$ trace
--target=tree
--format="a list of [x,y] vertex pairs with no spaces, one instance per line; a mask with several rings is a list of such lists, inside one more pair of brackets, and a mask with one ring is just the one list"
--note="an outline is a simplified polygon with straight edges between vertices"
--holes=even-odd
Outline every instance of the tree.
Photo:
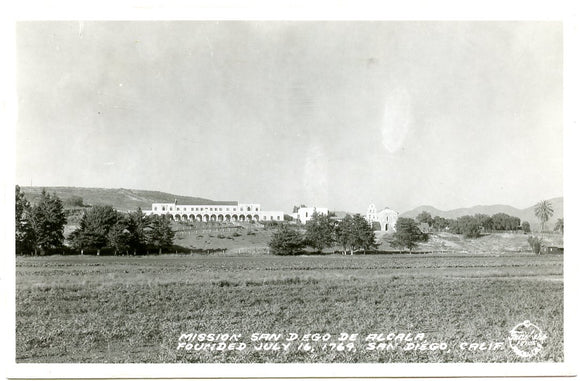
[[[335,239],[337,243],[341,246],[345,255],[346,255],[348,249],[351,247],[350,243],[352,242],[353,220],[352,215],[347,215],[335,226]],[[353,250],[351,250],[351,255],[353,254]]]
[[427,211],[423,211],[418,215],[417,215],[415,219],[419,224],[422,223],[427,223],[430,227],[434,225],[433,224],[434,221],[430,213],[426,212]]
[[300,232],[294,229],[289,228],[287,225],[283,225],[273,234],[268,246],[272,252],[272,254],[284,256],[300,254],[306,245],[304,238]]
[[416,221],[410,218],[399,218],[397,222],[395,227],[396,231],[393,236],[393,241],[390,243],[395,247],[408,248],[410,253],[417,245],[417,242],[422,242],[428,240],[428,235],[421,232],[418,225]]
[[134,244],[133,251],[143,251],[146,247],[146,229],[149,228],[150,223],[150,219],[143,213],[140,207],[136,211],[129,214],[129,218],[132,226],[134,230],[132,232],[134,236],[133,240]]
[[532,231],[531,230],[529,222],[525,221],[521,223],[521,227],[524,233],[528,233]]
[[297,205],[293,206],[293,213],[297,213],[298,212],[300,208],[306,207],[306,205],[302,204],[298,206]]
[[543,244],[542,240],[538,237],[530,236],[528,238],[528,242],[530,245],[532,249],[533,253],[538,254],[540,253],[542,244]]
[[335,238],[337,243],[341,245],[344,255],[348,252],[352,255],[357,251],[362,250],[365,254],[366,251],[377,247],[375,240],[374,232],[371,225],[366,219],[359,214],[353,216],[347,215],[335,228]]
[[315,249],[316,251],[321,252],[324,248],[332,246],[333,242],[334,242],[333,231],[334,230],[332,221],[329,216],[315,212],[314,212],[310,220],[305,225],[306,230],[305,237],[305,241],[307,245]]
[[493,219],[489,215],[483,214],[475,214],[474,217],[478,226],[482,227],[485,231],[489,231],[493,229]]
[[469,238],[476,238],[480,236],[481,230],[481,221],[477,218],[473,216],[463,216],[458,218],[458,222],[460,233],[464,235],[464,237]]
[[357,250],[362,250],[366,255],[366,251],[377,247],[374,232],[371,225],[364,217],[359,214],[355,214],[353,217],[352,226],[354,230],[353,235],[354,242],[353,247]]
[[114,249],[116,255],[119,253],[124,253],[128,255],[130,250],[136,250],[139,244],[139,238],[136,232],[136,226],[131,216],[119,217],[115,224],[109,229],[107,236],[108,242],[108,246]]
[[30,253],[33,251],[34,241],[34,232],[31,220],[31,207],[23,192],[21,192],[20,187],[16,184],[15,193],[15,243],[16,253]]
[[148,226],[145,230],[145,234],[147,247],[159,251],[159,255],[163,253],[161,252],[170,248],[173,244],[174,232],[171,228],[169,219],[164,216],[155,215],[150,216],[150,222]]
[[437,231],[441,231],[449,227],[450,223],[450,220],[443,218],[439,216],[435,216],[434,218],[433,216],[433,228],[437,230]]
[[534,212],[536,217],[540,220],[541,226],[541,230],[543,233],[545,225],[545,224],[553,214],[554,212],[553,208],[550,202],[545,200],[543,200],[539,202],[539,203],[535,205]]
[[66,220],[61,200],[55,195],[51,196],[43,188],[39,201],[32,207],[30,215],[31,227],[34,232],[34,237],[33,244],[35,255],[39,249],[41,255],[46,254],[48,249],[61,247],[64,239],[64,227]]
[[81,218],[79,228],[74,231],[70,234],[69,239],[73,247],[79,249],[93,249],[100,250],[108,245],[109,241],[108,237],[109,231],[117,222],[119,218],[119,213],[110,206],[96,205],[85,212]]
[[564,232],[564,223],[563,218],[559,218],[556,222],[554,229],[554,231],[555,231],[559,232],[563,234]]

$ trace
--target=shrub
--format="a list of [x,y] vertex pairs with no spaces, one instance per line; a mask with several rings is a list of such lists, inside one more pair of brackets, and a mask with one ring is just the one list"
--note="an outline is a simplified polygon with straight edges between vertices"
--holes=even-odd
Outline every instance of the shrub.
[[522,229],[524,233],[530,233],[531,231],[530,225],[529,222],[525,221],[521,223],[521,229]]
[[395,247],[408,248],[410,253],[417,245],[417,242],[424,242],[428,240],[428,235],[421,232],[417,223],[414,219],[408,218],[398,218],[396,225],[396,231],[394,235],[391,244]]
[[535,237],[531,236],[529,237],[528,238],[528,242],[530,245],[534,254],[539,254],[541,250],[542,245],[542,241],[539,237]]
[[290,255],[297,255],[301,253],[305,246],[303,235],[299,231],[283,226],[274,233],[269,243],[269,247],[274,255],[281,255],[285,256]]

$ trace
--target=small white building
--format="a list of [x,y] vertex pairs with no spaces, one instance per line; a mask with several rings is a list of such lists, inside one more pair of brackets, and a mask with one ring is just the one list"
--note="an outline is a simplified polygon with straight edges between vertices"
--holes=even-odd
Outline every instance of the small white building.
[[370,204],[367,210],[366,218],[369,223],[378,222],[380,225],[380,231],[395,232],[396,230],[395,226],[398,219],[399,213],[387,207],[377,212],[376,208],[374,204]]
[[315,212],[319,214],[326,215],[330,214],[328,208],[320,207],[302,207],[300,208],[299,208],[298,212],[294,213],[293,212],[291,216],[295,219],[298,220],[303,224],[304,224],[312,218],[312,216]]

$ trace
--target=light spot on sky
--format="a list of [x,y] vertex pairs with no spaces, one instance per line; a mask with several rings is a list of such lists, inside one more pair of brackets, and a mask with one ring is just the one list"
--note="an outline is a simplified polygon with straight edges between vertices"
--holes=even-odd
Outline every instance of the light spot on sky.
[[562,195],[562,22],[262,22],[254,21],[120,22],[34,21],[17,23],[18,118],[16,140],[16,183],[73,186],[158,190],[184,195],[262,203],[265,209],[288,211],[299,203],[316,204],[336,210],[365,211],[370,202],[404,211],[426,203],[444,209],[483,204],[509,204],[524,208],[540,200]]
[[398,88],[389,93],[385,102],[383,121],[381,128],[382,137],[382,141],[385,148],[389,153],[396,153],[402,146],[408,133],[411,117],[411,102],[409,94],[405,89]]

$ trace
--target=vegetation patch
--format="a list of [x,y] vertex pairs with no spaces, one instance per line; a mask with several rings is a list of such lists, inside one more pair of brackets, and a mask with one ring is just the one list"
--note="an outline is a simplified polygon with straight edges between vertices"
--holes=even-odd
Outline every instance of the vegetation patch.
[[363,336],[383,332],[424,332],[430,341],[449,343],[503,341],[515,325],[528,320],[539,326],[547,336],[545,347],[533,361],[563,361],[562,255],[467,256],[419,255],[379,256],[267,257],[154,256],[146,257],[18,257],[16,265],[16,362],[175,363],[180,362],[232,363],[257,362],[508,362],[528,361],[509,351],[370,351],[258,352],[254,351],[212,352],[185,352],[176,350],[179,336],[184,332],[237,333],[248,339],[255,332],[315,334],[350,332]]

